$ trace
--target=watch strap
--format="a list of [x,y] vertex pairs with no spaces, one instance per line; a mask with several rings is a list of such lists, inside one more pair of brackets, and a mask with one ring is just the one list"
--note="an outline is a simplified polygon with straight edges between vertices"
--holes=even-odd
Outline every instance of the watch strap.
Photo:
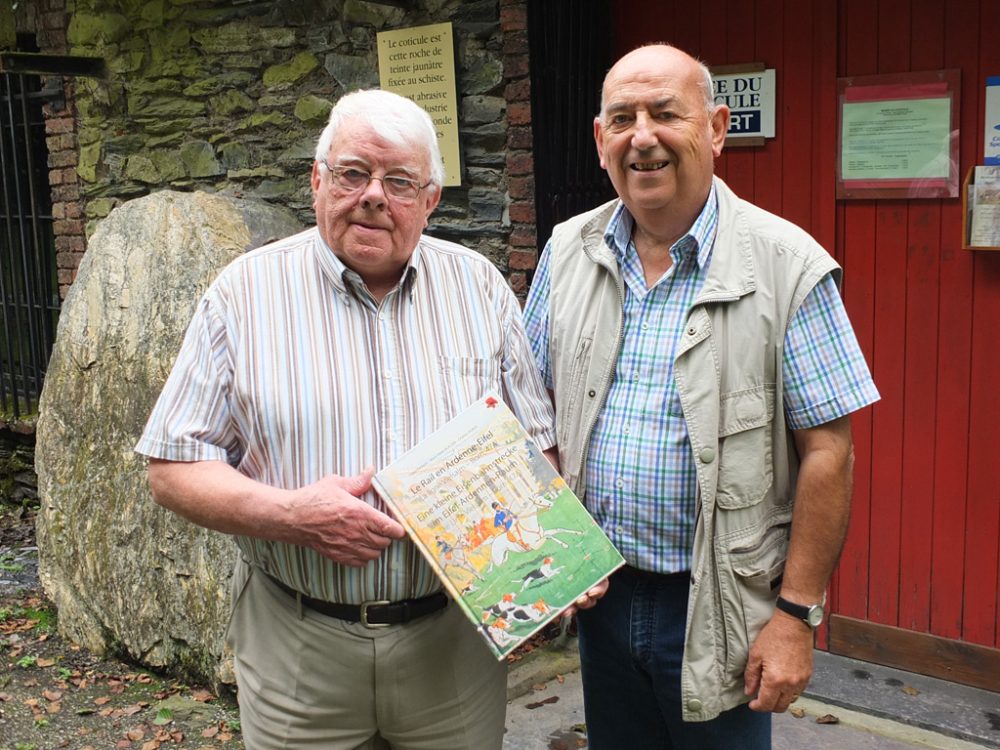
[[[819,603],[812,605],[803,605],[792,602],[784,598],[779,595],[776,600],[776,607],[786,613],[801,620],[811,628],[816,628],[822,619],[823,611],[823,604]],[[814,622],[811,616],[817,609],[819,613],[818,621]]]

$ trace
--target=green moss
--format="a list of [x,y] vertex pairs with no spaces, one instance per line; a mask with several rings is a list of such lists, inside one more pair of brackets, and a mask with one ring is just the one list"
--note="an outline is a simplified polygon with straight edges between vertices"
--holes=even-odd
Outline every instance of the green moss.
[[287,62],[269,67],[264,71],[263,78],[264,85],[270,88],[276,86],[295,83],[301,80],[318,67],[319,63],[316,57],[308,52],[301,52]]
[[216,114],[224,116],[228,116],[238,112],[248,112],[254,109],[254,101],[242,91],[237,89],[230,89],[221,94],[210,99],[209,105]]
[[295,117],[303,122],[311,124],[323,121],[328,117],[333,105],[329,100],[312,95],[308,95],[300,98],[296,103],[294,111]]
[[125,16],[113,13],[90,14],[83,12],[77,12],[70,15],[70,21],[67,33],[67,40],[71,45],[90,46],[113,43],[121,40],[127,36],[132,29],[132,24]]
[[102,144],[99,141],[85,146],[81,146],[79,153],[79,160],[77,168],[77,173],[80,178],[86,182],[94,183],[97,179],[97,167],[100,161]]
[[289,118],[283,114],[277,113],[261,114],[263,113],[255,113],[239,122],[234,125],[233,130],[237,132],[249,130],[254,130],[267,126],[273,126],[279,128],[285,128],[288,124]]

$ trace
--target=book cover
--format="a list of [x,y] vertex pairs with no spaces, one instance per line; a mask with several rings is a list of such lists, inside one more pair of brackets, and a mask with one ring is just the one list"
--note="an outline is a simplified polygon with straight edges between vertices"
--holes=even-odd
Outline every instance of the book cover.
[[406,529],[412,540],[438,575],[449,594],[475,626],[498,659],[502,659],[625,561],[498,395],[487,394],[376,475],[372,483]]

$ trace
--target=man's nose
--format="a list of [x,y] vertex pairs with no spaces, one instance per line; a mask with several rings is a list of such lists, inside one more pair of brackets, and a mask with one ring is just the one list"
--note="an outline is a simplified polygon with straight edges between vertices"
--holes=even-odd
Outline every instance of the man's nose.
[[368,184],[364,189],[361,198],[361,205],[367,209],[377,209],[384,208],[387,202],[387,197],[385,193],[381,178],[375,177],[371,177]]
[[648,116],[641,112],[637,114],[633,127],[632,142],[633,147],[639,150],[646,150],[656,145],[657,140],[653,131],[653,124]]

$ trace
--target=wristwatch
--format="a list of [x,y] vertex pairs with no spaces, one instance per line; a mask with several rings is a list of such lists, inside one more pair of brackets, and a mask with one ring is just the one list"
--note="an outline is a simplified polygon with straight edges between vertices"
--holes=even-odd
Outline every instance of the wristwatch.
[[776,607],[788,614],[800,619],[812,629],[816,629],[822,622],[824,615],[824,602],[810,605],[804,605],[793,603],[778,595],[776,602]]

